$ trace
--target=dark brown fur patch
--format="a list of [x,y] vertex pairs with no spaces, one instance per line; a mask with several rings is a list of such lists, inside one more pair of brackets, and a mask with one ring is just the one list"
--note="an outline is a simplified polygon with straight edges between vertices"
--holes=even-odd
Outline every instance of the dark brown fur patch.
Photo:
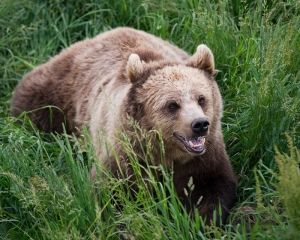
[[133,52],[136,53],[138,56],[139,54],[140,59],[145,62],[148,63],[151,61],[156,61],[163,60],[163,56],[159,54],[156,52],[151,51],[146,49],[137,49]]

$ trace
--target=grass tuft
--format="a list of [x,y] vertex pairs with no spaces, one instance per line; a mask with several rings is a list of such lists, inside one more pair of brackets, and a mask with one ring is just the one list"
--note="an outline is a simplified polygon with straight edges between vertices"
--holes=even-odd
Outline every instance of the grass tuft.
[[295,238],[295,239],[300,237],[300,200],[300,170],[299,166],[300,162],[300,150],[293,145],[291,137],[288,137],[289,154],[283,154],[276,150],[276,154],[275,158],[279,168],[279,173],[278,178],[279,180],[278,185],[278,189],[279,195],[282,200],[290,225],[291,229],[290,238]]

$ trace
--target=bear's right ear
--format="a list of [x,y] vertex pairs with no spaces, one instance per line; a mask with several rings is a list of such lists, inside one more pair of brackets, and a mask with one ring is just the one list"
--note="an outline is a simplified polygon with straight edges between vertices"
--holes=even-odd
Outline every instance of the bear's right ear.
[[188,61],[188,65],[205,71],[214,76],[217,72],[215,68],[214,57],[212,51],[204,44],[200,44],[197,48],[196,53],[193,54]]
[[140,58],[139,55],[132,53],[134,54],[130,54],[130,56],[129,56],[126,68],[127,74],[131,82],[133,82],[137,79],[139,75],[143,73],[144,67],[143,63]]

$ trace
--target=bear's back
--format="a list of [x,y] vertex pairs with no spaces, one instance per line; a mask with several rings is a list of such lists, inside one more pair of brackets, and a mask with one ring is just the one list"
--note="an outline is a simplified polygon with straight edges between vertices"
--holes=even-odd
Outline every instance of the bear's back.
[[73,132],[84,123],[89,121],[89,113],[94,102],[94,98],[98,96],[106,85],[110,85],[110,87],[117,89],[119,85],[130,84],[120,77],[120,72],[125,71],[125,67],[128,57],[132,53],[138,53],[143,56],[145,61],[150,61],[154,58],[161,58],[167,61],[184,61],[188,56],[184,51],[161,39],[145,32],[126,27],[121,27],[113,30],[102,33],[91,39],[84,40],[71,45],[71,46],[52,58],[47,62],[38,66],[30,72],[26,74],[15,89],[11,104],[11,111],[14,116],[18,116],[23,112],[29,112],[29,116],[34,123],[41,129],[47,132],[55,131],[59,132],[63,131],[62,123],[65,123],[67,127],[67,132]]

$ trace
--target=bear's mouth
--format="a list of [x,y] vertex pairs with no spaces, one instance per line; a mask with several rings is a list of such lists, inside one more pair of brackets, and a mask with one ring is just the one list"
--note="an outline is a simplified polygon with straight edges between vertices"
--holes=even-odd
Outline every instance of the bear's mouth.
[[193,153],[200,154],[204,154],[205,150],[206,150],[205,145],[205,138],[204,136],[200,136],[191,138],[187,138],[175,132],[173,134],[175,138],[179,140],[184,146],[187,151]]

